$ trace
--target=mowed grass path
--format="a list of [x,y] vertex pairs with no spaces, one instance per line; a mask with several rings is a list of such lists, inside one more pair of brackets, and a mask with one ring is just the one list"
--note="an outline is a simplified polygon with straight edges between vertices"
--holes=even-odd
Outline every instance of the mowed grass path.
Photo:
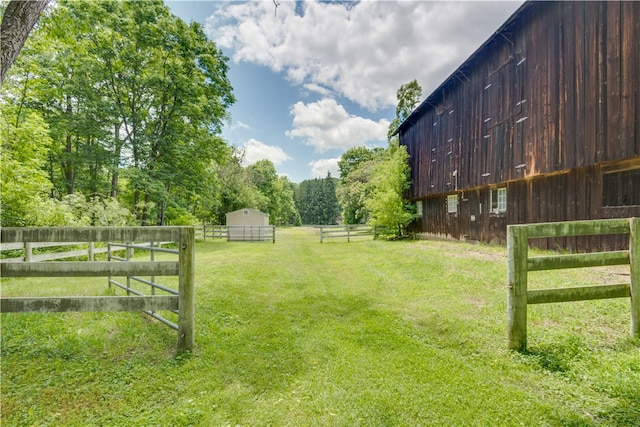
[[[629,338],[629,300],[611,300],[529,307],[529,353],[523,354],[506,351],[506,252],[505,248],[441,241],[332,241],[320,244],[316,229],[278,229],[277,243],[199,243],[197,248],[196,349],[192,354],[175,358],[176,332],[138,313],[2,314],[2,425],[127,426],[531,426],[640,426],[640,342]],[[533,288],[628,279],[615,270],[538,273],[531,278]],[[38,292],[82,287],[104,295],[107,282],[85,279],[61,281],[37,280]],[[2,280],[3,295],[26,294],[31,283],[24,279]]]

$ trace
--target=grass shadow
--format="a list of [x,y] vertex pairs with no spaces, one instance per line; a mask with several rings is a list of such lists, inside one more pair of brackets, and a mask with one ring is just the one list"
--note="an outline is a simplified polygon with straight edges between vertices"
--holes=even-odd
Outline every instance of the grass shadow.
[[589,350],[581,337],[576,335],[569,335],[562,339],[540,343],[532,346],[521,352],[527,364],[548,372],[561,373],[568,372],[571,368],[574,362],[581,360],[588,354]]

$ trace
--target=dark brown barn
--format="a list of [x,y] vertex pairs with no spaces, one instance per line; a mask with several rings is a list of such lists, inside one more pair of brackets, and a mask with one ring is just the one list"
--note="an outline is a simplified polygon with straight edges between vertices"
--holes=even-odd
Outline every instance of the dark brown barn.
[[[422,217],[414,225],[415,231],[442,237],[504,243],[508,224],[640,216],[640,2],[526,2],[398,127],[400,143],[408,147],[412,176],[410,198],[422,208]],[[616,235],[602,238],[545,239],[533,243],[544,248],[562,247],[572,250],[624,247],[628,242]]]

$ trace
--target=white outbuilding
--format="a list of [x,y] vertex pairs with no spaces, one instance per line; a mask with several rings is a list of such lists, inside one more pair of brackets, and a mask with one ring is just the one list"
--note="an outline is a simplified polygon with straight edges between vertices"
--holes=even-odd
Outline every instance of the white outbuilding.
[[269,215],[254,209],[245,208],[243,209],[237,210],[226,214],[226,226],[269,226]]

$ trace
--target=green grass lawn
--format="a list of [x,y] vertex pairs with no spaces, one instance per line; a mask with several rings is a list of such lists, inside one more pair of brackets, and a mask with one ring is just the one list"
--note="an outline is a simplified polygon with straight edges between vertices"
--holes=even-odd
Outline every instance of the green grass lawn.
[[[278,229],[277,243],[230,243],[218,241],[198,244],[196,272],[196,348],[192,354],[175,357],[176,332],[139,313],[2,314],[2,426],[228,426],[640,426],[640,342],[629,338],[629,301],[625,299],[529,306],[529,345],[527,354],[506,351],[506,248],[437,241],[332,241],[320,244],[316,229]],[[2,295],[107,294],[106,279],[11,279],[2,281]],[[629,280],[616,269],[531,273],[531,288]]]

